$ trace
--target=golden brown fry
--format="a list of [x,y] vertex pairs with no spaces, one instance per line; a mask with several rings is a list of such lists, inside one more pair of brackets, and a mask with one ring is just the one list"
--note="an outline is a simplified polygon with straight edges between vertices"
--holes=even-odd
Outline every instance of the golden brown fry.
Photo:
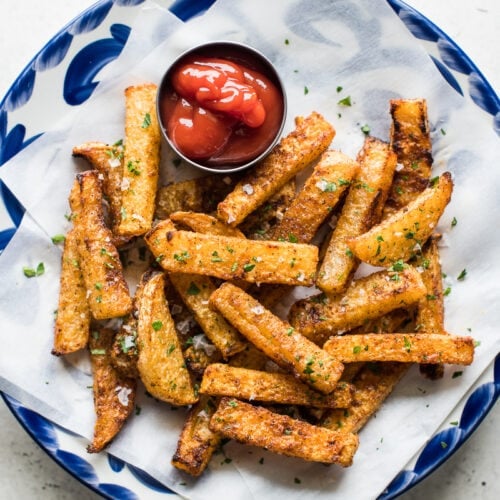
[[396,164],[396,156],[390,149],[388,144],[373,137],[367,137],[363,148],[358,156],[358,160],[360,167],[358,175],[352,183],[328,245],[323,261],[318,274],[317,286],[325,292],[330,293],[339,293],[344,291],[358,266],[359,262],[353,255],[347,244],[348,239],[366,232],[374,224],[380,222],[381,212],[387,197]]
[[309,286],[313,283],[318,257],[317,246],[282,242],[260,241],[229,237],[196,233],[188,231],[176,230],[169,219],[161,222],[145,236],[145,241],[162,268],[170,272],[208,275],[227,280],[238,278],[251,282],[266,283],[278,283]]
[[379,408],[411,366],[411,364],[405,363],[387,363],[366,363],[353,380],[355,388],[353,404],[347,409],[336,409],[330,410],[324,419],[322,425],[327,428],[341,432],[352,433],[357,433],[365,424],[369,419]]
[[244,340],[233,326],[227,322],[221,314],[209,307],[208,302],[211,294],[217,289],[209,277],[200,275],[177,273],[171,273],[169,279],[186,305],[193,313],[196,320],[212,343],[217,347],[225,359],[245,349],[246,344]]
[[102,207],[102,195],[97,171],[87,171],[77,175],[80,210],[74,221],[78,240],[78,248],[81,258],[81,268],[87,292],[87,299],[94,319],[106,319],[124,316],[131,311],[132,303],[127,284],[124,278],[118,252],[112,242],[112,232],[105,226]]
[[381,271],[372,274],[352,282],[344,294],[331,296],[320,295],[297,301],[290,309],[289,318],[291,324],[304,335],[319,344],[324,343],[330,335],[341,333],[361,325],[368,320],[377,318],[395,309],[411,305],[425,295],[426,290],[419,273],[413,268],[407,265],[401,272]]
[[343,365],[335,360],[289,325],[271,313],[244,291],[229,283],[225,283],[211,295],[210,303],[220,311],[230,323],[234,326],[252,343],[280,366],[292,372],[295,376],[315,389],[325,394],[332,393],[342,373]]
[[450,172],[445,172],[434,182],[405,207],[384,220],[362,235],[349,239],[348,244],[353,253],[361,260],[375,266],[389,266],[399,260],[407,261],[419,251],[432,233],[451,198],[453,184]]
[[[107,144],[98,142],[87,142],[73,148],[73,156],[85,158],[91,164],[93,168],[99,171],[102,182],[102,189],[104,196],[109,200],[109,210],[111,221],[111,227],[114,232],[120,221],[121,199],[123,170],[123,160],[124,148],[120,141],[111,146]],[[126,238],[116,236],[115,244],[119,246],[127,242]]]
[[344,467],[350,466],[355,452],[358,446],[358,437],[353,434],[337,432],[294,419],[288,416],[274,413],[262,407],[256,407],[236,399],[228,398],[222,398],[217,410],[210,420],[210,428],[226,437],[237,440],[242,443],[265,448],[275,453],[302,458],[309,461],[338,464]]
[[472,364],[474,353],[474,340],[470,337],[463,337],[429,333],[419,334],[395,333],[371,333],[355,335],[347,335],[332,337],[324,344],[323,349],[339,360],[346,363],[361,361],[367,362],[372,361],[385,361],[432,363],[439,363],[468,365]]
[[270,239],[268,236],[269,232],[274,226],[283,216],[296,194],[296,182],[294,177],[278,191],[274,194],[263,204],[245,218],[239,228],[249,239]]
[[93,389],[96,418],[93,441],[87,448],[88,453],[95,453],[101,451],[118,433],[133,410],[136,393],[136,379],[123,377],[118,374],[111,363],[110,352],[114,335],[113,331],[106,329],[101,330],[93,332],[89,343],[93,376]]
[[155,199],[159,175],[160,149],[160,129],[156,113],[156,102],[157,86],[153,84],[144,84],[128,87],[125,91],[126,106],[125,115],[125,149],[123,161],[123,168],[122,193],[120,215],[120,223],[116,229],[117,234],[128,237],[141,235],[145,233],[151,228],[155,207]]
[[80,258],[75,228],[66,235],[62,257],[58,308],[55,323],[55,333],[52,354],[59,355],[70,353],[86,347],[88,341],[91,316],[86,297],[87,293],[80,266]]
[[171,214],[170,218],[174,223],[186,226],[191,230],[198,233],[245,238],[244,234],[238,229],[232,227],[205,213],[189,212],[179,211]]
[[229,175],[216,175],[201,177],[169,184],[159,188],[157,196],[155,218],[162,220],[168,218],[172,213],[180,211],[187,211],[207,213],[211,213],[216,209],[217,205],[234,187],[238,177],[234,174]]
[[216,410],[216,404],[212,398],[205,396],[201,396],[199,401],[190,410],[179,439],[176,451],[172,459],[172,465],[178,469],[182,470],[197,478],[205,469],[213,453],[219,446],[221,439],[219,434],[210,430],[209,425],[210,419]]
[[204,373],[199,393],[215,396],[224,396],[235,397],[246,400],[289,405],[297,405],[310,406],[318,408],[345,408],[351,404],[353,389],[349,384],[343,383],[339,384],[331,394],[325,395],[313,390],[306,385],[298,381],[294,376],[284,373],[272,373],[240,367],[235,367],[219,363],[209,365]]
[[426,188],[431,174],[432,160],[432,147],[427,112],[427,105],[425,99],[399,99],[390,101],[390,113],[392,117],[391,136],[391,147],[397,155],[398,162],[401,166],[395,174],[388,199],[384,209],[384,218],[407,205],[421,192]]
[[326,151],[321,157],[318,163],[300,191],[292,202],[281,221],[273,228],[270,234],[270,239],[280,239],[297,241],[303,243],[309,243],[315,235],[318,228],[337,204],[344,192],[350,184],[353,177],[358,173],[359,164],[343,153],[336,151]]
[[234,189],[217,207],[217,216],[228,225],[237,226],[252,212],[261,205],[289,181],[293,177],[317,158],[327,149],[335,134],[333,127],[318,112],[313,112],[307,118],[300,117],[296,118],[296,127],[292,132],[282,139],[276,148],[241,180]]
[[169,311],[164,292],[165,280],[163,274],[156,274],[145,285],[139,301],[139,311],[137,345],[139,346],[139,356],[137,366],[141,379],[149,393],[158,399],[177,405],[187,405],[195,403],[198,399],[195,394],[193,385],[182,354],[181,344],[177,336],[174,323]]
[[213,363],[219,362],[223,359],[220,351],[214,349],[207,352],[201,348],[198,349],[191,345],[184,350],[183,355],[190,372],[197,376],[202,376],[206,368]]
[[[442,275],[438,245],[438,237],[431,237],[424,247],[421,255],[417,257],[416,263],[422,270],[421,275],[427,290],[426,296],[419,301],[417,309],[416,322],[416,328],[419,333],[424,333],[429,332],[446,334],[444,327],[444,304]],[[421,373],[430,379],[435,380],[444,376],[444,366],[441,364],[421,364],[419,368]]]

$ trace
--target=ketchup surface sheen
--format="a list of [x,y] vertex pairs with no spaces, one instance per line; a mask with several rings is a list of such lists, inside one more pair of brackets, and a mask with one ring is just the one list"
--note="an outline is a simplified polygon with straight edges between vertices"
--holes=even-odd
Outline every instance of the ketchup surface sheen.
[[208,166],[229,166],[244,163],[260,155],[272,142],[281,123],[283,108],[283,97],[272,82],[264,75],[247,67],[225,59],[194,56],[181,62],[174,71],[171,78],[171,92],[167,93],[160,106],[169,138],[185,156]]

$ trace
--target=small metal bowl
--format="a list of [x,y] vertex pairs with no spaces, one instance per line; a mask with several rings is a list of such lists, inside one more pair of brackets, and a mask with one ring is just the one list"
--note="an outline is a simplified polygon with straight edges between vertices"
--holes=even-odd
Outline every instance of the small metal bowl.
[[[157,111],[161,129],[166,140],[176,154],[190,164],[200,169],[214,173],[230,173],[244,170],[258,162],[268,155],[279,140],[286,120],[287,103],[284,86],[274,66],[262,53],[251,47],[240,43],[229,41],[216,41],[197,46],[188,50],[179,56],[166,71],[160,83],[157,100]],[[174,92],[171,83],[172,74],[184,61],[193,56],[209,57],[229,60],[234,63],[242,65],[260,73],[266,77],[273,83],[282,99],[282,109],[281,118],[272,139],[266,148],[257,155],[240,163],[221,165],[214,165],[211,159],[212,164],[208,163],[203,160],[189,158],[176,146],[167,133],[168,116],[165,116],[162,105],[163,100]]]

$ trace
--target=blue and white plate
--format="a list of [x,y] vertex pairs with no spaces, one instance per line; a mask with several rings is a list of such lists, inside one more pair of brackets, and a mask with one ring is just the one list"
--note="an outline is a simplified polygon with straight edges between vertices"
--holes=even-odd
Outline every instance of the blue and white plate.
[[[42,135],[46,126],[43,110],[49,100],[52,116],[62,116],[65,110],[81,105],[88,99],[97,85],[100,70],[119,56],[130,34],[134,11],[145,0],[100,0],[60,31],[34,58],[18,77],[0,104],[0,166]],[[57,426],[4,394],[4,400],[24,428],[55,461],[90,488],[108,498],[133,499],[162,497],[175,494],[145,473],[108,454],[90,455],[85,453],[85,440]],[[409,489],[446,461],[471,435],[497,400],[500,390],[500,355],[455,410],[456,426],[442,428],[426,445],[412,464],[398,474],[379,498],[385,499],[394,498]],[[418,12],[399,0],[386,0],[414,37],[422,43],[445,80],[459,93],[483,110],[493,129],[500,135],[500,100],[476,66],[448,36]],[[22,206],[4,185],[0,183],[1,210],[6,211],[11,225],[0,228],[0,250],[4,249],[20,224],[23,214]],[[206,10],[216,0],[175,0],[169,9],[184,22]],[[44,102],[35,90],[43,85],[54,93],[48,97],[45,89]],[[55,91],[61,86],[43,84],[63,78],[62,96]]]

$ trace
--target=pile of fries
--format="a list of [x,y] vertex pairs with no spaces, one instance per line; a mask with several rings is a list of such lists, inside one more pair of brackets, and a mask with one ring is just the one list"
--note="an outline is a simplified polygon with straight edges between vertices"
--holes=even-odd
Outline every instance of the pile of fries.
[[[296,119],[296,125],[265,160],[242,176],[216,175],[158,187],[161,140],[155,108],[156,85],[144,84],[125,89],[125,139],[113,145],[91,142],[74,147],[73,156],[84,158],[92,167],[77,175],[69,197],[73,227],[65,238],[53,354],[63,355],[89,347],[93,369],[96,424],[89,452],[100,452],[116,435],[133,412],[139,380],[151,396],[169,404],[190,408],[171,464],[195,477],[201,474],[224,437],[305,460],[349,466],[358,447],[358,433],[413,363],[419,363],[423,373],[432,378],[442,376],[443,363],[470,365],[474,354],[473,338],[448,335],[444,327],[443,291],[436,226],[452,194],[453,184],[449,172],[434,178],[426,103],[423,99],[390,101],[392,125],[390,143],[368,136],[356,160],[330,148],[336,130],[317,112]],[[133,293],[124,276],[128,253],[138,248],[146,268]],[[301,293],[290,309],[287,322],[276,314],[276,306],[296,292]],[[297,188],[298,173],[307,180]],[[361,278],[357,271],[362,262],[366,264]]]

